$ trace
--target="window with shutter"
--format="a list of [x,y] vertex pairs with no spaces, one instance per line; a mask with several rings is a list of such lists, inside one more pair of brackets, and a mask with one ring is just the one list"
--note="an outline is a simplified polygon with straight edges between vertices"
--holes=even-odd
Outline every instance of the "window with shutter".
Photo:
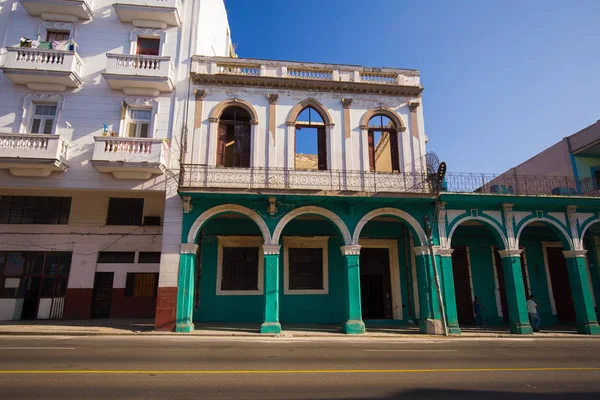
[[127,119],[126,124],[127,136],[130,137],[146,138],[152,136],[150,130],[150,125],[152,114],[152,110],[148,108],[127,108],[126,113]]
[[248,168],[250,167],[251,151],[251,127],[250,123],[251,117],[247,110],[240,107],[227,107],[220,116],[217,143],[217,166]]
[[369,121],[368,128],[369,162],[371,171],[382,172],[400,172],[399,144],[398,139],[398,130],[394,122],[389,118],[382,114],[374,115]]
[[369,163],[370,171],[373,172],[375,171],[375,146],[374,144],[375,140],[374,135],[375,137],[374,132],[368,132],[368,147]]
[[29,133],[42,134],[52,134],[54,130],[57,108],[56,104],[34,104],[34,109],[33,115],[31,120],[30,131]]

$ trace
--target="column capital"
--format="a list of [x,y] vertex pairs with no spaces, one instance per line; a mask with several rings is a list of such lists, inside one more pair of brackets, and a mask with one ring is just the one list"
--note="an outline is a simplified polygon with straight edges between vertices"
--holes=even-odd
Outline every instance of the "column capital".
[[415,256],[429,255],[430,254],[428,246],[417,246],[419,247],[414,247]]
[[506,250],[499,250],[499,253],[501,258],[514,257],[520,257],[523,251],[522,249],[510,249]]
[[566,250],[568,251],[563,251],[563,254],[565,258],[581,258],[586,256],[587,250]]
[[209,122],[213,123],[217,123],[219,120],[219,118],[215,117],[210,117],[209,120]]
[[353,100],[350,98],[342,98],[341,101],[344,109],[349,109],[351,105]]
[[416,112],[417,108],[420,106],[420,102],[418,101],[410,101],[408,104],[408,106],[411,112]]
[[194,91],[195,99],[198,100],[203,101],[207,94],[206,90],[195,89]]
[[191,196],[182,196],[183,204],[182,203],[183,208],[183,212],[186,214],[190,212],[193,208],[192,204],[191,203]]
[[281,246],[277,244],[266,244],[262,246],[264,255],[279,255]]
[[199,248],[198,244],[182,243],[180,249],[180,253],[183,254],[197,254]]
[[270,105],[271,103],[272,105],[277,104],[279,98],[279,94],[275,93],[271,93],[273,94],[267,94],[267,97]]
[[442,257],[451,257],[452,254],[454,250],[451,248],[443,248],[439,246],[434,246],[434,255],[438,255]]
[[342,255],[360,255],[360,251],[361,247],[360,245],[344,245],[346,246],[341,246],[340,249],[342,253]]

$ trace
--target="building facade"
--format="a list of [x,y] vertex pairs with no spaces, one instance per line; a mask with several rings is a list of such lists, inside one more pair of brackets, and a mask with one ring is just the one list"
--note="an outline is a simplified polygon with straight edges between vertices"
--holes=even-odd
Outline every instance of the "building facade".
[[175,201],[181,208],[174,171],[178,171],[179,145],[185,114],[189,76],[189,61],[192,54],[234,56],[224,4],[219,0],[186,1],[172,0],[151,2],[134,0],[24,1],[4,0],[0,5],[0,169],[0,319],[154,318],[161,260],[169,261],[169,233],[174,224],[168,207]]

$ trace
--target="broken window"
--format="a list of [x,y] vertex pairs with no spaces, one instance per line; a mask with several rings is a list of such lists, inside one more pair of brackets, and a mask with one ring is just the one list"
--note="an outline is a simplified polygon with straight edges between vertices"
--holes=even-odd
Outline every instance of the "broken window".
[[251,142],[251,117],[248,111],[240,107],[233,106],[225,109],[221,115],[219,122],[217,148],[217,166],[240,168],[250,168]]
[[326,130],[323,118],[320,113],[310,106],[301,111],[296,120],[295,128],[296,132],[295,137],[295,169],[306,170],[327,170],[327,143]]
[[384,115],[380,114],[373,117],[369,120],[368,127],[368,147],[370,171],[375,172],[400,172],[398,136],[398,129],[395,123],[391,119]]

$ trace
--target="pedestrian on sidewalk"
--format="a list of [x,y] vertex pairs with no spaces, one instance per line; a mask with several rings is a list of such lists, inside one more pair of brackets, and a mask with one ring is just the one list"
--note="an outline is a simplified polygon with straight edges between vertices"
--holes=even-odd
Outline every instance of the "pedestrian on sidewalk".
[[484,325],[484,319],[482,313],[482,308],[487,311],[487,309],[479,300],[478,296],[475,296],[475,299],[473,303],[473,307],[475,315],[475,325],[481,327],[485,326]]
[[539,306],[535,299],[533,295],[530,295],[529,300],[527,300],[527,308],[530,322],[533,328],[533,332],[540,332],[539,327],[541,322],[541,318],[539,315],[538,310]]

